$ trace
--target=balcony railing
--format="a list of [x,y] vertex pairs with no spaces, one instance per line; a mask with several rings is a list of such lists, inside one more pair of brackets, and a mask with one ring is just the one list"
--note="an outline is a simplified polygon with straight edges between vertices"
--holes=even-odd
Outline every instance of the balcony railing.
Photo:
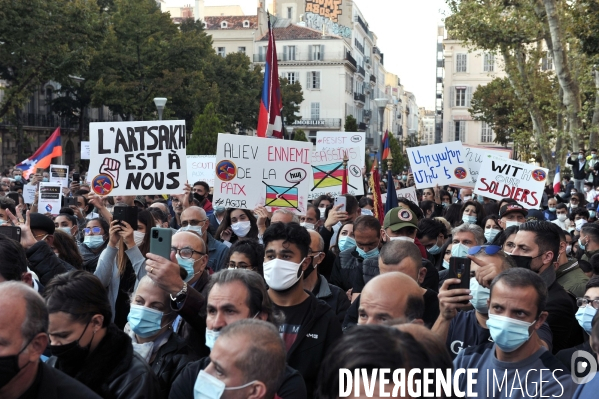
[[362,122],[359,122],[358,125],[358,131],[365,131],[367,128],[368,127],[366,123]]
[[366,33],[367,34],[371,33],[370,32],[368,27],[366,23],[362,20],[360,16],[358,14],[357,19],[357,21]]
[[357,63],[355,59],[353,57],[349,51],[345,53],[347,54],[346,55],[345,59],[352,65],[357,69]]
[[359,101],[363,103],[365,103],[366,96],[363,94],[358,93],[354,93],[354,100]]
[[362,66],[358,66],[357,69],[357,71],[360,75],[365,76],[365,70]]
[[370,80],[372,83],[376,83],[376,77],[374,75],[370,75]]
[[301,119],[294,122],[293,126],[315,127],[336,128],[341,127],[341,118],[323,118],[321,119]]
[[[304,62],[327,61],[332,61],[349,60],[348,53],[343,51],[339,52],[333,51],[316,52],[308,51],[297,51],[293,57],[289,57],[289,54],[279,53],[277,55],[278,62]],[[266,62],[266,54],[253,54],[253,62],[260,63]],[[353,63],[356,63],[352,56]]]

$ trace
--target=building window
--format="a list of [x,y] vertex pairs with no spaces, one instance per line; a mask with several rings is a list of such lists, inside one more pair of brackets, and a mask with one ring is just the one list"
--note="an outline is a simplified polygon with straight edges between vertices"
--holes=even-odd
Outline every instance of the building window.
[[311,55],[310,59],[313,60],[319,60],[319,61],[323,60],[324,56],[323,51],[324,53],[324,46],[320,45],[312,45],[311,48]]
[[222,21],[221,24],[221,28],[224,29],[228,28],[228,23],[226,21]]
[[494,55],[489,53],[485,53],[484,56],[484,71],[487,72],[493,72],[494,70]]
[[288,81],[289,84],[293,84],[297,82],[297,74],[294,72],[288,72],[284,74],[286,75],[285,76]]
[[245,54],[246,50],[246,47],[241,46],[239,47],[238,48],[238,52],[243,53]]
[[544,71],[548,70],[552,70],[553,68],[552,54],[548,51],[547,51],[542,59],[541,64],[541,69]]
[[293,7],[287,7],[287,19],[292,19],[293,17]]
[[481,135],[481,142],[484,143],[489,143],[493,141],[493,132],[490,126],[486,122],[482,122]]
[[217,50],[217,54],[222,57],[225,57],[226,55],[225,47],[218,47]]
[[283,60],[286,61],[295,60],[296,52],[296,47],[294,46],[284,46],[283,51],[284,52],[283,56]]
[[248,20],[244,20],[243,23],[243,27],[247,28],[248,27],[250,26],[250,22]]
[[456,57],[456,72],[467,72],[467,54],[457,54]]
[[458,107],[465,107],[466,105],[466,88],[462,87],[456,87],[455,92],[456,93],[455,100],[455,106]]
[[314,120],[319,120],[320,118],[320,103],[311,103],[311,119]]
[[464,142],[465,140],[465,127],[466,121],[453,121],[454,139],[454,141],[459,141]]
[[320,89],[320,72],[318,71],[309,71],[307,75],[308,77],[307,88],[310,89]]

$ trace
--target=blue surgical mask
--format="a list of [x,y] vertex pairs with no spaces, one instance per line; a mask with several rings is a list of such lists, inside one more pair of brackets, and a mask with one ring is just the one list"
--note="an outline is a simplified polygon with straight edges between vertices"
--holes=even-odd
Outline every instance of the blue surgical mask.
[[205,345],[212,350],[214,346],[214,344],[220,333],[220,331],[210,330],[206,327],[205,338]]
[[484,203],[484,197],[482,195],[478,194],[477,197],[477,201],[480,203]]
[[407,180],[407,175],[402,175],[402,180],[405,181]]
[[225,383],[203,370],[200,370],[194,385],[193,392],[193,399],[220,399],[225,390],[236,390],[245,388],[256,382],[255,380],[237,387],[226,387]]
[[589,216],[590,218],[594,218],[596,216],[596,212],[594,211],[589,211]]
[[131,330],[138,336],[142,338],[147,338],[152,336],[159,332],[162,327],[161,323],[163,315],[163,312],[143,306],[132,304],[127,319]]
[[361,209],[361,214],[364,215],[373,216],[373,214],[372,210],[366,209]]
[[578,157],[579,160],[581,160],[585,157],[583,155],[579,154]]
[[21,181],[22,179],[22,177],[20,176],[15,176],[15,180],[17,181]]
[[484,236],[488,243],[492,242],[498,234],[499,234],[500,230],[494,229],[485,229]]
[[475,216],[469,216],[464,214],[462,218],[463,222],[466,223],[471,224],[475,224],[477,220],[477,217]]
[[592,321],[594,317],[598,310],[589,305],[586,306],[579,308],[575,316],[580,326],[590,335],[592,330]]
[[364,251],[360,248],[356,246],[356,250],[359,256],[366,260],[367,259],[378,257],[379,253],[379,248],[377,247],[367,252]]
[[96,249],[100,247],[104,244],[105,240],[104,240],[103,236],[97,235],[89,235],[84,237],[84,244],[91,249]]
[[354,238],[353,238],[349,236],[340,236],[338,242],[338,247],[340,251],[344,251],[348,249],[356,246],[356,242],[355,242]]
[[224,206],[215,206],[214,208],[214,212],[218,214],[221,214],[226,211],[226,207]]
[[435,244],[433,247],[427,249],[428,253],[430,253],[432,255],[436,255],[440,253],[441,249],[442,248]]
[[490,296],[490,289],[486,288],[479,284],[475,277],[470,278],[470,289],[472,297],[473,297],[470,301],[476,311],[483,314],[488,314],[488,309],[487,300]]
[[72,227],[60,227],[59,229],[70,235],[72,234],[71,231]]
[[187,273],[187,277],[183,280],[188,283],[194,276],[195,275],[194,264],[196,260],[192,258],[186,259],[181,258],[181,257],[177,252],[176,256],[177,262],[181,268],[182,267]]
[[556,208],[554,207],[550,207],[547,209],[551,212],[556,212]]
[[42,182],[47,182],[50,180],[47,178],[45,176],[42,180]]
[[581,242],[582,237],[578,239],[579,248],[584,251],[585,250],[585,246],[582,242],[582,240]]
[[531,323],[526,322],[499,315],[489,314],[489,318],[486,323],[490,333],[491,337],[497,346],[504,352],[513,352],[524,344],[530,337],[529,328],[534,324],[536,320]]
[[448,261],[444,259],[442,265],[444,269],[449,269],[449,265],[450,266]]
[[460,243],[456,244],[453,244],[451,252],[452,257],[460,257],[464,258],[467,257],[468,253],[468,247]]
[[451,204],[447,202],[442,202],[442,206],[446,208],[447,207]]

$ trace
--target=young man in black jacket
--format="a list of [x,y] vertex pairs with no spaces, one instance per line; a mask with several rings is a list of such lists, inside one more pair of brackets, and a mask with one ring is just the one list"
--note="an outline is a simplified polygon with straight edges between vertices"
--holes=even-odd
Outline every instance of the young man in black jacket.
[[265,250],[264,277],[269,289],[268,293],[276,309],[284,313],[285,321],[279,329],[287,348],[287,361],[289,365],[300,372],[304,378],[309,398],[313,397],[319,367],[326,353],[333,343],[342,335],[341,327],[336,315],[328,305],[303,288],[303,274],[310,265],[312,259],[309,254],[311,240],[308,231],[296,223],[274,223],[264,232],[263,239]]

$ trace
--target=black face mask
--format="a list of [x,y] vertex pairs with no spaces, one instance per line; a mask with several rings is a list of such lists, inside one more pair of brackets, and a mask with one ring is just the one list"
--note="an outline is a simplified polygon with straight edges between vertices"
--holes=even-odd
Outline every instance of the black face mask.
[[533,258],[529,256],[510,255],[510,256],[514,261],[516,265],[516,267],[518,267],[526,269],[531,270],[530,266]]
[[[4,356],[0,357],[0,389],[7,385],[13,378],[17,376],[20,371],[23,369],[19,367],[18,361],[20,354],[28,347],[32,340],[30,340],[18,353],[14,355]],[[28,364],[27,363],[23,368]]]
[[91,342],[84,348],[79,345],[79,341],[85,333],[88,326],[89,326],[89,321],[79,339],[64,345],[49,345],[48,347],[52,355],[57,357],[61,363],[68,363],[70,364],[83,362],[89,354],[90,350]]

